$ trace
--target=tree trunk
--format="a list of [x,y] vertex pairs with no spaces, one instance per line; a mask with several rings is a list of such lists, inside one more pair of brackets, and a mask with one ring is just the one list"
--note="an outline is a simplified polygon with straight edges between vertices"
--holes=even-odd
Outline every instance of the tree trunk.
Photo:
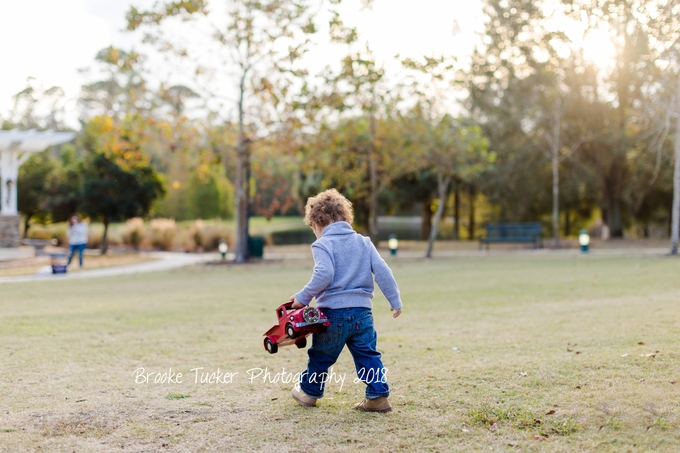
[[552,216],[553,230],[553,239],[552,244],[553,248],[559,248],[559,158],[560,136],[560,125],[561,121],[560,116],[559,108],[558,106],[553,123],[553,131],[551,141],[552,148],[551,152],[552,158],[553,188],[552,186],[553,202]]
[[607,207],[606,211],[607,215],[606,219],[606,223],[609,228],[611,238],[623,238],[623,229],[621,213],[621,203],[617,195],[617,191],[613,190],[612,193],[608,194],[606,199]]
[[564,210],[565,214],[565,218],[564,233],[563,233],[565,237],[569,237],[570,236],[571,226],[570,211],[569,206],[565,206]]
[[101,255],[106,255],[108,250],[108,232],[110,221],[108,217],[104,217],[103,221],[104,225],[104,230],[101,245]]
[[369,146],[369,168],[370,176],[369,213],[368,225],[369,235],[372,242],[377,246],[378,242],[378,227],[377,223],[378,209],[378,192],[377,169],[377,164],[375,148],[375,142],[376,128],[374,116],[372,112],[370,120],[370,124],[371,142]]
[[28,214],[25,214],[24,226],[23,237],[25,239],[27,239],[27,234],[30,227],[30,220],[32,216],[33,215],[26,213]]
[[676,133],[675,140],[674,155],[673,192],[672,213],[671,217],[672,221],[671,232],[671,255],[678,255],[678,246],[680,231],[680,74],[678,81],[678,89],[676,99],[677,112],[676,121]]
[[235,179],[235,217],[236,229],[235,262],[240,263],[246,262],[248,258],[248,217],[249,203],[248,199],[249,191],[249,183],[247,176],[249,163],[249,159],[243,121],[244,121],[244,110],[243,99],[244,97],[246,70],[242,75],[240,86],[240,95],[238,104],[239,126],[239,133],[237,147],[237,165]]
[[454,198],[454,240],[459,240],[460,238],[460,181],[456,181],[455,187]]
[[[627,25],[623,25],[621,32],[624,38],[624,44],[620,47],[617,87],[619,122],[618,127],[619,138],[618,151],[613,164],[614,180],[614,190],[609,193],[608,202],[610,237],[615,238],[623,238],[623,227],[621,214],[620,189],[622,181],[620,177],[623,173],[627,151],[626,129],[629,104],[629,95],[632,70],[630,70],[631,37],[626,29]],[[626,2],[622,2],[626,19],[624,24],[628,24],[631,19],[631,12],[630,7]]]
[[468,231],[468,240],[475,240],[475,231],[476,227],[475,222],[475,204],[476,192],[475,187],[471,185],[468,189],[469,197],[469,208]]
[[604,219],[609,229],[611,238],[623,238],[623,227],[621,205],[621,195],[627,175],[627,164],[625,155],[614,155],[610,166],[604,178],[604,200],[605,204],[603,213],[605,214]]
[[434,222],[432,226],[425,258],[431,258],[431,254],[434,242],[437,236],[438,226],[442,216],[446,202],[446,199],[448,191],[448,187],[450,183],[451,177],[447,175],[445,177],[438,173],[438,191],[439,203],[438,203],[434,218]]
[[428,240],[430,233],[432,225],[431,210],[432,197],[428,196],[423,202],[421,212],[421,240]]

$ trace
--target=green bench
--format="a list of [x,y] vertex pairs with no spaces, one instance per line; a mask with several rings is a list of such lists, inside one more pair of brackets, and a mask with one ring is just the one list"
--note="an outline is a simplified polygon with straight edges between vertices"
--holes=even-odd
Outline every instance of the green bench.
[[486,235],[479,239],[480,251],[485,243],[488,250],[491,243],[532,243],[534,248],[543,247],[541,236],[542,234],[542,224],[538,222],[530,223],[490,223],[486,225]]

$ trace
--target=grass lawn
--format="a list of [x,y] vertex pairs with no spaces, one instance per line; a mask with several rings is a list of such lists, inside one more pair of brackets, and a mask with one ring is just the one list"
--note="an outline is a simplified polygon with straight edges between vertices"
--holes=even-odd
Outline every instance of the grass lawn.
[[[506,254],[493,256],[391,261],[405,304],[403,315],[394,321],[382,296],[376,297],[374,311],[379,341],[391,386],[394,413],[364,414],[349,409],[363,397],[364,384],[357,384],[350,356],[345,350],[334,370],[338,379],[327,384],[326,396],[315,409],[299,408],[290,397],[291,383],[273,382],[277,373],[302,371],[307,354],[289,346],[270,356],[262,347],[262,333],[275,323],[274,308],[308,281],[312,262],[303,260],[261,265],[199,267],[154,274],[90,280],[0,285],[0,451],[265,451],[272,452],[435,451],[590,451],[607,452],[680,451],[680,260],[657,257]],[[182,372],[181,383],[135,383],[135,370],[141,368],[147,373]],[[236,373],[230,382],[195,384],[195,367],[204,372]],[[251,381],[247,370],[268,369],[270,378],[263,382],[264,374]]]

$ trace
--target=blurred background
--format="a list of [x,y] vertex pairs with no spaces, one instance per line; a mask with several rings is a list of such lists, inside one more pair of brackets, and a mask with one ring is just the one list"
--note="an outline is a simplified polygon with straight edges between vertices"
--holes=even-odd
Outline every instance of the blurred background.
[[224,237],[240,259],[248,258],[247,237],[257,233],[273,244],[310,243],[314,238],[301,219],[307,197],[334,186],[353,202],[356,213],[355,228],[378,242],[395,233],[400,239],[477,240],[489,222],[540,222],[547,245],[568,247],[584,228],[596,239],[668,239],[673,231],[673,182],[680,106],[680,5],[670,0],[485,1],[327,0],[265,1],[28,0],[3,4],[0,27],[4,58],[0,78],[0,123],[3,130],[55,130],[76,132],[76,139],[31,156],[20,168],[17,184],[22,237],[65,240],[66,219],[77,211],[90,221],[90,247],[112,247],[195,251],[214,250]]

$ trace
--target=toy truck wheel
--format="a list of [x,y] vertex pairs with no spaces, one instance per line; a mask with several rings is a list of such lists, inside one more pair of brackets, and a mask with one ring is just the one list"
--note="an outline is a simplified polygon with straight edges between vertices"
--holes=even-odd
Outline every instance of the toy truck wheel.
[[306,347],[307,345],[307,339],[305,338],[303,338],[296,341],[295,344],[298,349],[302,349]]
[[286,326],[286,333],[291,339],[295,339],[298,335],[298,332],[295,331],[291,323],[287,323]]
[[267,352],[271,354],[273,354],[277,353],[278,349],[278,344],[272,342],[269,338],[265,338],[264,342],[264,346]]

